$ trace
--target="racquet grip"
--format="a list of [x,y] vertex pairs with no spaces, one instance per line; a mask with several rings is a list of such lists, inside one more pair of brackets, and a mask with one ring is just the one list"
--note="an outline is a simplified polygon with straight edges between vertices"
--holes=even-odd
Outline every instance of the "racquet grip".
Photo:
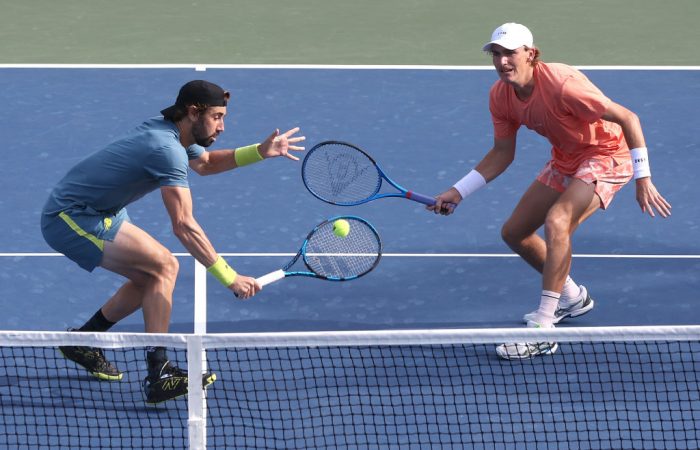
[[279,270],[269,273],[258,278],[255,280],[262,286],[264,286],[279,280],[285,277],[285,272],[282,270]]
[[429,197],[422,194],[410,191],[406,193],[406,198],[426,205],[431,206],[435,205],[436,201],[433,197]]
[[[428,206],[432,206],[436,204],[436,200],[434,198],[423,195],[418,193],[413,192],[409,192],[406,194],[406,198],[424,204]],[[446,207],[456,207],[456,205],[451,203],[443,203],[443,209]]]

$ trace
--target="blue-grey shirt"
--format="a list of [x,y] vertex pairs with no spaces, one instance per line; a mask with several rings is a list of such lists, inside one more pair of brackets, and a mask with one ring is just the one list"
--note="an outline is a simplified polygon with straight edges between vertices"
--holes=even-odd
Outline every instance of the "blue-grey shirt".
[[54,215],[62,211],[79,211],[100,214],[115,214],[127,205],[162,186],[175,186],[188,187],[188,161],[200,157],[206,149],[196,144],[185,149],[180,142],[178,129],[175,124],[160,117],[156,117],[146,121],[120,138],[88,156],[72,168],[58,183],[52,191],[43,209],[43,214]]

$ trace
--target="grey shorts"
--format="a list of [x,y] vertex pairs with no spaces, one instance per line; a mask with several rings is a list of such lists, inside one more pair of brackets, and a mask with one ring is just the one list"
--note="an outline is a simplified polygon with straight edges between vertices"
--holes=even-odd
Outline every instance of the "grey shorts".
[[104,252],[104,241],[113,241],[124,221],[130,222],[126,209],[122,209],[115,215],[104,214],[82,211],[65,211],[55,215],[42,214],[41,223],[42,232],[45,240],[54,250],[63,254],[75,262],[84,269],[91,272],[101,263]]

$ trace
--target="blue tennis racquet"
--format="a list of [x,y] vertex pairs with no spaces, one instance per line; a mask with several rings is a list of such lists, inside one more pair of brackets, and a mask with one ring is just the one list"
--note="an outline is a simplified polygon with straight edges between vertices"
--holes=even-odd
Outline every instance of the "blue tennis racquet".
[[[436,203],[434,198],[404,189],[386,175],[373,158],[364,151],[352,144],[340,141],[324,141],[314,146],[306,155],[302,167],[302,177],[305,186],[313,195],[321,200],[335,205],[348,206],[358,205],[381,198],[392,197],[404,198],[431,206]],[[399,192],[380,193],[381,186],[384,179]]]
[[[263,275],[255,280],[262,286],[266,285],[286,277],[297,276],[313,277],[333,281],[346,281],[355,279],[367,274],[377,266],[382,254],[382,243],[379,235],[373,226],[364,219],[353,216],[339,216],[323,221],[308,234],[299,251],[282,269]],[[347,221],[349,225],[349,231],[346,236],[340,237],[334,233],[334,222],[341,219]],[[289,270],[301,258],[307,270],[295,271]]]

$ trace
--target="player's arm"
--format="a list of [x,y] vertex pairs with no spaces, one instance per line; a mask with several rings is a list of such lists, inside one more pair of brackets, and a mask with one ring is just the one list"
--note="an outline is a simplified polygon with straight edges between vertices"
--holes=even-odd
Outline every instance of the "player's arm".
[[450,204],[457,205],[466,197],[497,177],[506,170],[513,161],[515,156],[516,142],[516,134],[511,137],[494,139],[494,145],[472,171],[471,171],[448,190],[436,196],[436,204],[431,206],[427,208],[439,214],[448,215],[454,211],[454,207],[443,207],[443,204]]
[[253,278],[238,274],[230,268],[216,252],[206,235],[195,219],[192,213],[192,200],[190,190],[184,187],[174,186],[165,186],[160,188],[162,197],[171,220],[174,234],[193,257],[202,264],[220,281],[238,297],[243,299],[251,297],[261,289]]
[[636,181],[636,198],[643,212],[647,212],[650,216],[655,217],[654,208],[663,217],[668,217],[671,213],[671,206],[657,190],[651,180],[651,174],[647,149],[640,121],[636,114],[623,106],[611,101],[601,118],[605,120],[619,124],[621,127],[632,156],[634,171],[634,177]]
[[282,156],[295,161],[300,159],[290,152],[295,151],[303,151],[305,147],[301,147],[294,144],[305,140],[305,136],[295,136],[300,128],[296,127],[282,134],[277,129],[261,143],[235,149],[225,149],[205,152],[198,158],[191,160],[189,164],[192,169],[200,175],[211,175],[234,169],[270,158]]
[[496,178],[506,170],[514,160],[516,147],[516,134],[511,137],[494,139],[494,146],[485,156],[475,168],[484,178],[487,183]]

